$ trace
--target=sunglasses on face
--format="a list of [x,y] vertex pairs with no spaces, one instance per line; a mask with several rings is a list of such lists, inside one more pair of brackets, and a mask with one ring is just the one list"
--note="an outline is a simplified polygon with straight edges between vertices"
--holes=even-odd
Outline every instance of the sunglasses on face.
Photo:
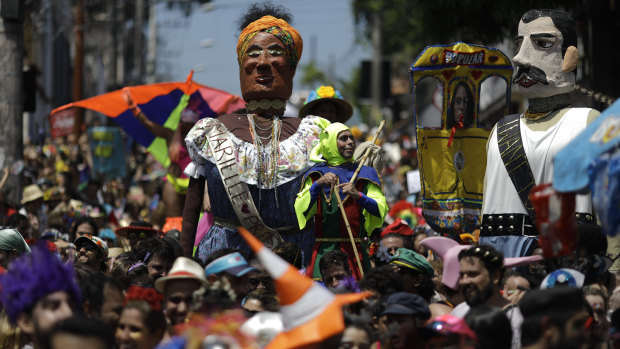
[[266,284],[270,283],[270,278],[268,277],[252,277],[247,280],[248,284],[252,286],[256,286],[260,284],[261,283]]
[[91,251],[96,251],[97,247],[91,244],[83,244],[76,247],[77,251],[80,251],[83,247],[86,251],[93,252]]

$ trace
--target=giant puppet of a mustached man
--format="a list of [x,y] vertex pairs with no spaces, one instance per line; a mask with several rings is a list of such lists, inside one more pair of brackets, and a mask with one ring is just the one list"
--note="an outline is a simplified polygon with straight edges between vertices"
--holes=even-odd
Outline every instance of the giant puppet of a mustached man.
[[[528,100],[528,109],[521,114],[509,115],[498,122],[492,132],[487,145],[487,162],[484,185],[483,212],[480,242],[493,245],[507,257],[515,257],[529,254],[537,246],[539,235],[536,225],[536,213],[529,195],[535,185],[553,182],[553,157],[582,131],[600,114],[594,109],[572,107],[569,93],[575,89],[575,71],[578,59],[576,30],[574,21],[570,14],[551,10],[530,10],[523,15],[518,25],[518,35],[515,41],[516,54],[513,60],[516,72],[513,79],[519,93]],[[574,210],[578,223],[593,222],[590,194],[576,195]]]
[[[483,182],[486,160],[486,143],[492,126],[498,118],[507,115],[513,66],[505,54],[496,49],[459,42],[451,45],[435,45],[426,47],[409,68],[414,89],[415,120],[421,183],[421,193],[425,220],[435,232],[466,241],[479,225],[482,205]],[[483,90],[495,100],[495,112],[491,117],[489,104],[482,105],[480,95]]]

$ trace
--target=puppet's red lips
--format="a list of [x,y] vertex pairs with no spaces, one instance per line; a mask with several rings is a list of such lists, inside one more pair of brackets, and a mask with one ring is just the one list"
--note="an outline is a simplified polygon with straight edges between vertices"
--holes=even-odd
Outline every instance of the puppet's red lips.
[[516,83],[523,87],[529,87],[537,83],[536,81],[532,79],[526,74],[522,74],[516,81]]

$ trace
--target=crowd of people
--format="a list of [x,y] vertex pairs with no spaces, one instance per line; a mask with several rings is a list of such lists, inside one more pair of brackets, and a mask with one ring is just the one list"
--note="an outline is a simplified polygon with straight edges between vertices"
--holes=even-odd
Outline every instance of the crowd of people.
[[[41,145],[32,144],[25,147],[23,167],[10,169],[24,178],[23,196],[18,204],[0,196],[0,347],[5,348],[435,348],[620,348],[620,291],[610,267],[614,258],[607,255],[607,237],[595,222],[580,222],[574,250],[552,259],[535,241],[524,254],[505,256],[498,248],[479,242],[479,235],[444,236],[434,232],[424,221],[419,198],[407,191],[404,173],[417,168],[414,144],[406,138],[383,137],[384,162],[369,135],[343,124],[351,115],[351,107],[333,87],[319,87],[301,110],[299,118],[281,118],[303,46],[300,34],[289,24],[290,16],[281,8],[255,4],[242,19],[237,50],[245,110],[215,118],[181,119],[196,125],[183,131],[189,158],[183,165],[188,182],[184,202],[162,200],[170,183],[165,170],[143,147],[127,146],[127,175],[113,180],[95,177],[88,138],[47,140]],[[127,95],[127,103],[143,124],[147,118]],[[181,227],[169,228],[165,219],[183,214]],[[2,189],[11,171],[5,169],[0,184]],[[166,131],[170,143],[174,134]]]

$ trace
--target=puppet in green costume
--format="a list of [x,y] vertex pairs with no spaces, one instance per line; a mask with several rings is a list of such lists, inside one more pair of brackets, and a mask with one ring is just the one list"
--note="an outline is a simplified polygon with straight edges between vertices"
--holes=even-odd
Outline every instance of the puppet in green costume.
[[319,138],[320,142],[312,151],[310,159],[318,163],[306,173],[301,191],[296,195],[295,208],[300,228],[304,228],[308,220],[315,216],[315,233],[316,237],[311,262],[306,273],[316,279],[322,278],[317,263],[325,253],[337,249],[347,253],[350,268],[357,279],[361,277],[349,236],[333,190],[339,191],[364,270],[370,267],[366,244],[362,242],[375,229],[381,227],[388,209],[380,177],[374,168],[363,165],[355,183],[349,183],[358,166],[353,160],[355,141],[348,127],[340,123],[331,124],[323,119],[315,121],[322,130]]

